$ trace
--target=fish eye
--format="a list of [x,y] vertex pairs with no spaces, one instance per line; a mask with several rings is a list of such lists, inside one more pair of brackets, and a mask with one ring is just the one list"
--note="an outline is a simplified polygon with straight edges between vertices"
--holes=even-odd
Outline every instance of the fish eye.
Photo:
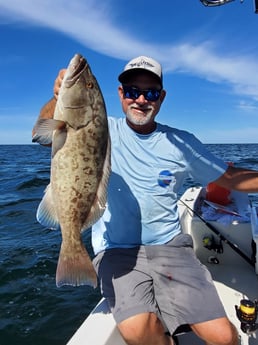
[[93,82],[88,82],[87,81],[86,86],[88,89],[92,89],[94,86]]

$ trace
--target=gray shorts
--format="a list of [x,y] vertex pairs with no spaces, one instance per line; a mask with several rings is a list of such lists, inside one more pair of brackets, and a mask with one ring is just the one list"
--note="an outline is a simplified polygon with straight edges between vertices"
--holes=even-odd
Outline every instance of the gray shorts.
[[117,324],[124,320],[139,313],[152,312],[156,313],[169,332],[173,334],[179,325],[198,323],[226,316],[223,306],[220,300],[210,274],[206,267],[197,259],[192,247],[192,239],[190,235],[182,234],[177,236],[171,241],[163,245],[141,246],[133,248],[120,248],[110,249],[98,254],[93,261],[99,278],[102,293],[107,299]]

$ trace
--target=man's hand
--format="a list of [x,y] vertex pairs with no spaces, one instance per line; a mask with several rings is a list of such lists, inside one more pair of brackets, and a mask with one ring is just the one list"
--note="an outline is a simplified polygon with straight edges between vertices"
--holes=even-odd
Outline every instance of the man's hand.
[[57,100],[59,92],[62,82],[64,75],[66,71],[66,69],[61,69],[63,70],[60,70],[58,75],[56,79],[55,80],[54,87],[53,92],[54,90],[54,96],[56,100]]

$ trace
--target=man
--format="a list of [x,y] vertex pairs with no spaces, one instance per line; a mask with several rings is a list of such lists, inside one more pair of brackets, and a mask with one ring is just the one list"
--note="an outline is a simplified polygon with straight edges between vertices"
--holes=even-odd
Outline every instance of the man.
[[[109,128],[111,140],[111,161],[112,171],[109,182],[107,207],[103,217],[92,227],[92,241],[95,253],[94,263],[100,282],[102,293],[107,299],[122,336],[128,345],[170,345],[174,343],[171,337],[179,325],[188,324],[196,334],[208,344],[217,345],[238,345],[238,336],[236,330],[227,318],[208,271],[197,259],[193,250],[191,237],[181,233],[177,207],[177,193],[186,177],[190,176],[204,185],[212,181],[225,188],[249,192],[258,192],[258,172],[229,167],[223,162],[209,153],[201,143],[190,133],[163,125],[154,121],[167,94],[163,88],[162,71],[160,64],[152,58],[141,56],[130,61],[118,78],[121,84],[118,88],[118,92],[125,118],[109,118]],[[54,88],[55,98],[42,109],[40,117],[45,118],[52,117],[64,71],[62,70],[56,80]]]

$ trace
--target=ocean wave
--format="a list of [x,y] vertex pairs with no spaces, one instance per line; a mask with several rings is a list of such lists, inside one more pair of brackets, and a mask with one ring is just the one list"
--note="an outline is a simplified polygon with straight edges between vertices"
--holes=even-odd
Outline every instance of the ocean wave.
[[[13,212],[19,212],[22,214],[24,211],[25,210],[20,207],[24,204],[31,203],[39,203],[41,199],[41,198],[39,197],[43,195],[41,193],[40,196],[37,198],[36,199],[34,195],[32,198],[29,194],[27,197],[27,198],[16,196],[18,195],[11,195],[3,196],[5,197],[0,196],[0,204],[1,208],[6,208],[19,205],[19,210]],[[8,216],[12,215],[13,210],[9,209],[10,213],[7,212],[5,215]],[[19,215],[17,213],[13,215],[15,216]]]
[[16,188],[16,190],[20,191],[25,189],[29,189],[31,188],[45,186],[49,183],[49,179],[47,178],[41,178],[35,177],[20,183]]
[[245,157],[238,160],[238,165],[246,166],[247,165],[251,167],[249,168],[257,169],[258,163],[258,156],[257,159],[253,156],[251,157]]

